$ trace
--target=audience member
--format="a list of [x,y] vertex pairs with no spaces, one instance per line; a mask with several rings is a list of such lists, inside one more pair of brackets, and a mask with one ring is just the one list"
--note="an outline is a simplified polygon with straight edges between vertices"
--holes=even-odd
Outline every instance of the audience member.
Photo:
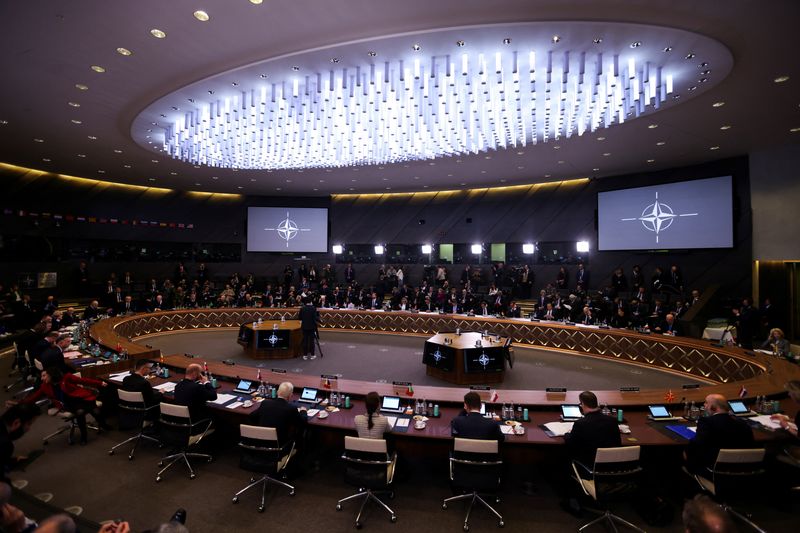
[[772,351],[776,356],[783,357],[792,357],[790,348],[790,344],[784,335],[783,331],[779,328],[772,328],[769,332],[768,338],[762,343],[761,348]]
[[40,413],[39,409],[36,405],[28,404],[23,405],[13,405],[6,410],[0,417],[0,480],[8,482],[7,474],[9,469],[13,467],[19,462],[26,459],[26,456],[14,456],[14,441],[23,436],[31,427],[35,419]]

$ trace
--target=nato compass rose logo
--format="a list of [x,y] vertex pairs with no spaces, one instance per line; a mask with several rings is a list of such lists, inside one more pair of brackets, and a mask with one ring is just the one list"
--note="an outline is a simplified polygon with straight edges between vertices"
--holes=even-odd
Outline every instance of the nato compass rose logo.
[[436,351],[432,354],[433,359],[438,363],[439,362],[444,358],[443,354],[441,353],[439,348],[437,347]]
[[267,338],[267,340],[273,347],[279,342],[280,338],[273,332],[270,337]]
[[656,197],[655,202],[644,208],[640,217],[625,218],[619,219],[622,221],[640,221],[645,229],[655,233],[656,243],[659,243],[659,234],[671,227],[675,218],[682,217],[698,216],[698,213],[691,213],[675,214],[672,208],[658,199],[658,192],[655,192]]
[[482,352],[480,356],[477,360],[477,362],[481,364],[485,369],[491,361],[491,360],[487,355],[485,352]]
[[291,220],[289,212],[287,211],[285,220],[281,221],[276,228],[264,228],[264,231],[276,231],[280,239],[286,241],[286,247],[288,248],[291,240],[296,237],[299,232],[306,232],[312,230],[309,228],[299,228],[295,221]]

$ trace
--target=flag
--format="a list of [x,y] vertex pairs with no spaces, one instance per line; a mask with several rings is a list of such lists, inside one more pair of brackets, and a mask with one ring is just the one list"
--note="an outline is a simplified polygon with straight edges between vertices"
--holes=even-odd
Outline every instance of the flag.
[[675,400],[675,396],[671,390],[672,389],[670,389],[665,396],[665,402],[667,403],[671,403]]
[[324,387],[325,388],[329,388],[331,387],[330,380],[327,378],[325,378],[323,383]]
[[490,401],[492,403],[496,403],[499,398],[499,396],[496,390],[494,391],[493,392]]
[[207,375],[208,373],[208,367],[207,362],[204,361],[203,365],[204,371]]
[[257,372],[257,378],[256,378],[259,382],[262,381],[261,371],[260,367]]
[[747,396],[748,392],[745,386],[743,384],[740,388],[738,395],[741,398],[743,398]]
[[406,394],[409,396],[413,396],[414,394],[413,386],[410,383],[407,388]]

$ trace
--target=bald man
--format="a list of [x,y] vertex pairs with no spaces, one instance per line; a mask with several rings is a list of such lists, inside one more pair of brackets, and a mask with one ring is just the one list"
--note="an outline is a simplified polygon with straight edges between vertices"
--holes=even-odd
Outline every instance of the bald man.
[[716,461],[720,449],[740,449],[753,448],[755,443],[752,430],[747,422],[730,414],[726,398],[719,394],[710,394],[706,397],[704,405],[706,416],[699,419],[695,438],[689,441],[685,456],[689,470],[694,473],[707,476]]
[[215,390],[207,377],[202,374],[202,367],[198,364],[193,363],[187,367],[184,378],[176,385],[174,393],[174,402],[179,405],[189,406],[190,415],[193,422],[210,418],[210,412],[206,404],[207,401],[212,401],[217,399],[217,394]]

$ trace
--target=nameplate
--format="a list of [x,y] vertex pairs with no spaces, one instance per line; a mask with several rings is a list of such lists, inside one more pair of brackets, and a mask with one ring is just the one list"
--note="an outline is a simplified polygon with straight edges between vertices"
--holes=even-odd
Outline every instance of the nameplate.
[[195,355],[190,354],[186,353],[184,353],[184,357],[189,358],[195,358]]
[[404,381],[393,381],[392,384],[396,387],[412,387],[412,382]]
[[606,325],[601,325],[600,324],[599,329],[610,329],[610,327]]
[[575,324],[575,322],[567,321],[566,320],[565,325],[574,326]]
[[288,373],[287,372],[287,370],[283,369],[273,368],[269,370],[273,373],[284,374]]
[[534,317],[531,317],[530,320],[532,322],[540,322],[540,320]]
[[636,386],[630,386],[628,387],[620,387],[619,390],[621,392],[640,392],[640,387]]
[[547,387],[545,391],[547,392],[545,393],[566,393],[568,388],[564,387]]
[[222,363],[229,366],[235,366],[235,361],[228,359],[224,360],[223,359]]
[[468,389],[475,391],[490,391],[491,387],[490,386],[480,385],[471,385]]
[[682,389],[686,390],[691,389],[696,389],[700,388],[700,384],[684,384],[683,386],[682,384]]
[[749,356],[756,356],[756,353],[754,351],[748,350],[744,350],[744,353]]
[[326,374],[321,374],[321,376],[319,376],[323,379],[332,380],[338,380],[338,376],[334,375]]

